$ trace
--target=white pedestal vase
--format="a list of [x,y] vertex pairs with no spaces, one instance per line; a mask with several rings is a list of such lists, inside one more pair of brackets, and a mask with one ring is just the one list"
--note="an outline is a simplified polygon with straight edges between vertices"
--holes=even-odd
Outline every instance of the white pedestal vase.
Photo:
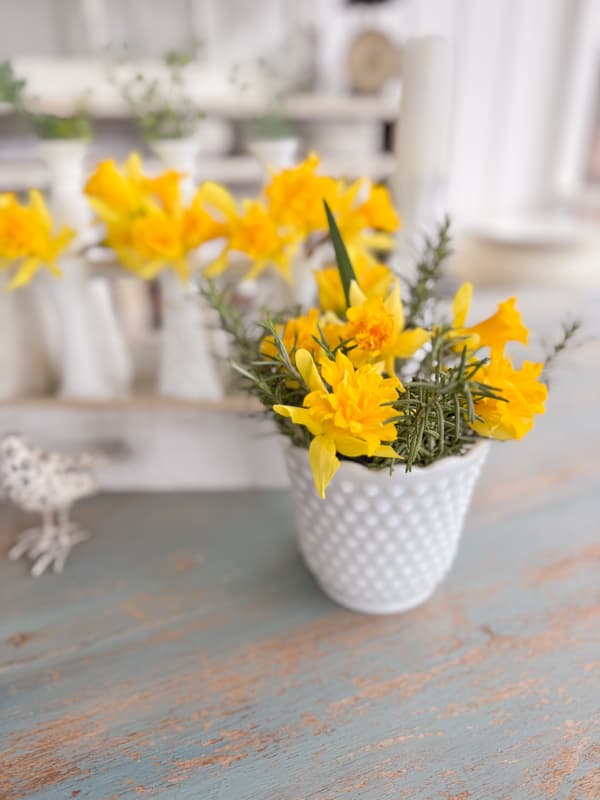
[[159,139],[152,141],[151,146],[163,165],[165,169],[173,169],[186,174],[182,182],[182,200],[187,203],[192,197],[196,183],[198,144],[196,137],[177,139]]
[[284,138],[276,138],[252,139],[247,146],[248,152],[256,158],[262,169],[264,178],[267,180],[271,169],[279,170],[292,167],[297,163],[299,152],[299,140],[294,137],[286,137]]
[[11,292],[7,287],[10,277],[7,271],[0,273],[0,400],[43,394],[50,388],[52,377],[48,353],[44,344],[44,334],[33,286],[27,286]]
[[[61,366],[63,393],[75,396],[93,396],[89,388],[96,385],[100,398],[126,394],[130,389],[133,371],[130,354],[114,308],[108,281],[104,278],[91,278],[83,257],[65,256],[61,265],[65,274],[54,288],[53,294],[59,310],[58,314],[61,330],[58,338],[62,362]],[[80,247],[95,242],[96,236],[91,226],[92,213],[83,191],[85,179],[84,161],[88,143],[83,140],[54,140],[39,142],[40,152],[48,167],[50,179],[50,203],[54,222],[58,226],[67,225],[77,231],[77,242]],[[79,351],[87,351],[91,354],[80,382],[75,375],[78,366],[64,362],[71,354]],[[66,346],[66,335],[76,329],[82,337],[86,332],[94,341]],[[81,312],[83,308],[89,319],[81,324],[75,321]],[[69,312],[66,307],[67,299],[75,308]],[[94,369],[98,375],[93,379],[87,373]]]
[[61,279],[47,278],[48,287],[53,297],[60,328],[60,360],[61,366],[60,391],[63,396],[83,398],[109,398],[123,393],[124,389],[115,378],[115,364],[110,358],[111,348],[106,346],[106,334],[117,330],[116,326],[102,314],[103,301],[91,290],[87,264],[81,256],[65,256],[59,262],[63,275]]
[[159,391],[161,395],[196,400],[220,400],[223,396],[223,389],[212,351],[206,303],[192,286],[182,283],[174,273],[167,271],[159,276],[162,301],[162,326],[159,374]]
[[295,503],[299,547],[308,567],[325,593],[336,602],[353,610],[371,614],[397,613],[418,606],[428,599],[447,574],[454,560],[471,495],[489,450],[489,442],[479,441],[463,456],[445,458],[425,468],[415,468],[408,474],[400,463],[391,476],[387,470],[375,471],[353,462],[344,461],[328,487],[325,501],[321,500],[315,491],[307,450],[294,447],[285,441],[285,455]]

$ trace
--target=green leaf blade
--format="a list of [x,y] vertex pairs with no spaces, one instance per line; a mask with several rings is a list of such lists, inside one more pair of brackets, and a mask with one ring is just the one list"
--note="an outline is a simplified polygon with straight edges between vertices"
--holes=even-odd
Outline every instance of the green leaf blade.
[[350,304],[350,286],[352,282],[357,280],[355,273],[344,242],[334,217],[328,204],[324,199],[324,205],[328,223],[330,236],[333,246],[336,258],[337,267],[339,272],[347,308]]

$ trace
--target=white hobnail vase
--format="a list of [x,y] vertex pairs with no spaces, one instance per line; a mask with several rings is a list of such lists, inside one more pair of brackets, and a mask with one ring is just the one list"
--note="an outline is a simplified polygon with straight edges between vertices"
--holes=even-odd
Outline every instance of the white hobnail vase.
[[465,516],[475,484],[480,474],[489,449],[489,442],[479,441],[464,455],[444,458],[425,468],[415,468],[407,474],[400,464],[390,476],[389,470],[374,471],[354,462],[344,460],[328,487],[325,500],[320,499],[315,490],[307,450],[295,447],[286,442],[285,453],[295,504],[299,548],[308,567],[325,593],[334,601],[353,610],[369,614],[385,614],[402,612],[424,603],[448,573],[456,555]]

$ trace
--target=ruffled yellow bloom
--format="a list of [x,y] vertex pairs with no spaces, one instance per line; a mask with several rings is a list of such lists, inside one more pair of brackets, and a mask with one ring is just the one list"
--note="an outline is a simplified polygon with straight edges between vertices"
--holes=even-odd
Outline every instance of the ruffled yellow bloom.
[[111,160],[100,164],[86,185],[91,204],[107,228],[107,243],[118,255],[123,265],[142,278],[150,279],[166,268],[173,269],[184,282],[190,278],[189,253],[208,241],[223,237],[228,230],[227,222],[223,215],[218,220],[219,211],[205,207],[214,195],[220,197],[218,186],[214,192],[211,184],[200,187],[189,205],[183,207],[181,199],[181,181],[184,175],[176,170],[169,170],[153,178],[144,175],[139,157],[134,153],[120,171]]
[[326,488],[339,467],[338,454],[351,458],[368,457],[399,458],[390,444],[396,437],[396,427],[388,420],[395,414],[389,405],[398,398],[398,386],[394,380],[383,378],[375,367],[367,364],[356,369],[348,357],[338,351],[335,361],[323,360],[320,365],[320,372],[308,350],[301,349],[296,352],[296,366],[310,391],[304,398],[302,407],[275,405],[274,412],[291,419],[293,423],[304,426],[314,437],[310,444],[309,455],[316,489],[320,497],[324,498]]
[[371,253],[375,251],[389,252],[396,246],[393,234],[400,226],[400,220],[392,205],[388,191],[385,187],[369,184],[368,189],[369,193],[367,199],[361,202],[359,198],[363,190],[364,180],[358,180],[341,193],[337,206],[336,220],[351,259],[354,262],[364,259],[372,258]]
[[357,212],[362,218],[365,227],[390,233],[397,231],[400,226],[400,218],[393,206],[391,200],[389,193],[386,187],[379,185],[372,185],[370,191],[369,196],[366,201],[358,207]]
[[512,297],[499,304],[497,311],[488,318],[473,326],[467,326],[466,322],[471,303],[473,287],[468,281],[460,287],[455,296],[453,303],[453,336],[460,336],[461,340],[456,349],[461,349],[466,345],[469,350],[473,350],[483,347],[489,347],[491,351],[502,352],[507,342],[512,341],[527,344],[529,332],[523,323],[520,313],[516,308],[516,298]]
[[246,256],[251,263],[251,267],[246,276],[247,280],[255,278],[269,266],[274,266],[287,281],[291,280],[291,264],[298,242],[297,236],[280,228],[271,214],[261,201],[244,201],[240,214],[234,203],[230,204],[226,193],[217,200],[214,196],[212,205],[224,213],[225,222],[222,230],[226,243],[220,255],[206,270],[206,276],[211,277],[219,276],[227,267],[230,254],[233,250]]
[[538,379],[543,369],[543,364],[525,361],[520,369],[515,369],[511,361],[501,351],[493,350],[490,362],[479,369],[476,374],[475,379],[494,388],[503,400],[484,398],[475,404],[475,412],[481,418],[470,425],[481,436],[501,440],[520,439],[533,428],[535,414],[544,414],[548,387]]
[[65,226],[54,235],[52,221],[42,195],[34,189],[29,194],[29,204],[21,205],[13,194],[0,195],[0,261],[4,262],[2,266],[7,267],[17,266],[16,271],[9,284],[11,290],[28,284],[42,266],[47,266],[55,276],[60,276],[61,272],[56,263],[56,259],[74,238],[75,232]]
[[316,174],[319,164],[319,158],[313,153],[302,163],[273,175],[265,190],[269,212],[279,224],[292,226],[306,236],[317,231],[327,231],[327,222],[323,204],[324,199],[335,211],[340,194],[340,185],[331,177]]
[[[366,297],[386,297],[394,280],[394,276],[391,270],[385,265],[376,263],[372,259],[363,257],[355,261],[353,265],[358,284]],[[315,273],[318,288],[320,308],[324,311],[331,311],[339,315],[344,315],[346,310],[346,301],[338,268],[333,266],[321,270]]]
[[139,211],[148,192],[146,181],[142,172],[141,161],[138,155],[134,153],[128,159],[122,171],[118,169],[113,160],[106,160],[100,163],[85,185],[85,192],[88,196],[90,204],[103,220],[114,220],[119,217],[132,215]]
[[190,272],[182,229],[182,220],[161,211],[154,211],[134,219],[131,225],[131,237],[130,242],[132,254],[121,252],[124,263],[128,264],[144,278],[149,279],[154,278],[164,267],[170,267],[179,275],[182,280],[189,280]]
[[393,288],[385,300],[378,297],[367,298],[354,280],[350,288],[350,306],[346,313],[348,323],[345,327],[345,338],[351,340],[351,345],[356,345],[348,354],[355,365],[383,362],[388,376],[395,376],[395,360],[409,358],[430,339],[431,333],[422,328],[404,329],[404,315],[400,293],[399,282],[395,281]]
[[180,209],[181,203],[181,182],[186,174],[173,170],[168,170],[153,178],[145,178],[143,186],[145,191],[152,196],[156,197],[162,206],[167,212],[172,213],[176,212]]
[[[293,357],[296,351],[302,349],[307,350],[316,360],[320,360],[325,353],[318,341],[322,334],[328,346],[333,349],[339,344],[343,336],[344,330],[343,324],[332,322],[322,317],[319,310],[311,307],[305,315],[289,319],[284,326],[281,326],[278,332],[281,337],[283,344],[288,354]],[[268,357],[275,358],[279,355],[273,336],[266,336],[263,340],[261,346],[261,352]]]
[[226,216],[221,212],[213,207],[208,207],[207,195],[211,194],[210,185],[207,192],[208,184],[204,184],[196,192],[188,208],[183,210],[183,232],[186,249],[194,249],[207,242],[222,238],[227,235],[229,228]]

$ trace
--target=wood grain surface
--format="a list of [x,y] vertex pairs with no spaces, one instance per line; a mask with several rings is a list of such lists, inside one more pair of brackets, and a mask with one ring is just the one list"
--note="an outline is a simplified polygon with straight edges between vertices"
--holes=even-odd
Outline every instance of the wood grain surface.
[[[285,491],[104,495],[80,505],[75,516],[95,532],[92,539],[76,549],[64,575],[29,579],[24,564],[0,561],[0,799],[9,800],[164,798],[168,800],[422,800],[598,800],[600,793],[600,432],[597,421],[600,390],[587,353],[570,366],[535,432],[523,442],[496,446],[476,495],[455,568],[431,602],[399,617],[371,618],[338,609],[319,592],[296,552],[291,500]],[[0,548],[3,553],[28,519],[5,507],[0,516]]]

